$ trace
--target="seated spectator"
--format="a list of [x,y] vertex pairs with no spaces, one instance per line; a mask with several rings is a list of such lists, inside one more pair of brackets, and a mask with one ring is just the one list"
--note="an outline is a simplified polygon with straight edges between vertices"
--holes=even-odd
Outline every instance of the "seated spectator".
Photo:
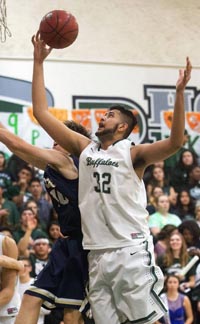
[[165,280],[164,288],[164,292],[161,296],[161,297],[166,305],[167,303],[168,309],[168,317],[165,317],[162,323],[167,324],[183,324],[187,323],[188,324],[192,324],[193,322],[193,315],[191,303],[189,298],[183,294],[179,292],[179,289],[180,281],[178,277],[174,275],[169,275]]
[[56,221],[52,221],[49,225],[47,230],[47,234],[48,234],[51,246],[55,243],[57,239],[61,236],[60,227],[59,223]]
[[156,204],[157,198],[157,197],[163,194],[164,194],[163,190],[162,188],[158,186],[153,186],[155,187],[152,187],[149,197],[147,206],[146,210],[147,209],[150,215],[156,212],[156,208],[157,202]]
[[199,262],[196,269],[195,282],[195,286],[192,291],[191,296],[193,308],[194,315],[195,319],[194,323],[197,324],[199,324],[200,322],[200,264]]
[[147,195],[148,201],[152,190],[152,187],[158,186],[162,188],[164,193],[168,195],[170,200],[174,198],[175,195],[176,197],[176,193],[174,189],[170,184],[169,186],[169,182],[167,179],[163,168],[159,166],[155,166],[154,164],[152,171],[152,176],[150,180],[146,185]]
[[46,227],[46,229],[49,224],[51,219],[51,215],[53,207],[52,208],[52,203],[51,203],[44,198],[43,193],[43,188],[41,182],[39,178],[33,178],[30,183],[29,190],[32,198],[37,202],[39,213],[39,219],[42,224],[45,224]]
[[195,220],[199,227],[200,227],[200,200],[196,202],[195,209]]
[[157,211],[151,215],[150,216],[148,221],[149,227],[151,232],[154,237],[158,234],[165,225],[170,224],[175,226],[179,226],[181,222],[180,218],[177,215],[169,213],[170,204],[169,199],[170,198],[166,195],[161,195],[157,197]]
[[20,205],[21,205],[28,200],[31,196],[31,195],[29,192],[29,186],[30,182],[33,177],[34,173],[33,172],[33,168],[26,164],[20,169],[17,175],[17,181],[15,182],[13,182],[13,186],[17,187],[19,189],[20,193],[21,202]]
[[3,188],[4,186],[5,192],[9,186],[10,186],[12,182],[11,177],[9,173],[6,169],[6,157],[4,152],[2,151],[0,151],[0,184]]
[[195,255],[196,255],[200,257],[200,229],[196,222],[193,220],[188,220],[179,225],[178,229],[179,231],[183,236],[185,240],[187,247],[188,252],[191,257]]
[[32,268],[30,275],[35,278],[35,277],[39,275],[40,272],[48,262],[49,254],[51,250],[49,241],[47,238],[43,237],[39,237],[35,239],[33,245],[33,251],[29,256],[31,262]]
[[198,165],[192,167],[189,173],[189,191],[191,196],[195,201],[200,200],[200,166]]
[[190,148],[188,144],[187,146],[189,139],[189,135],[187,130],[185,129],[184,133],[183,146],[174,154],[165,160],[165,168],[169,173],[173,172],[174,169],[180,158],[181,153],[186,149]]
[[40,226],[42,229],[43,230],[46,232],[46,224],[42,223],[44,222],[39,221],[39,208],[37,203],[33,198],[29,198],[31,199],[28,199],[24,205],[24,208],[31,208],[34,214],[38,220],[40,224]]
[[165,253],[167,248],[169,244],[169,239],[172,233],[178,231],[177,227],[173,225],[167,224],[169,225],[165,225],[157,235],[156,237],[156,241],[154,246],[154,250],[155,258],[156,258]]
[[47,237],[47,234],[39,227],[39,223],[31,208],[27,208],[23,210],[22,210],[20,218],[20,224],[17,229],[13,232],[13,236],[18,245],[19,253],[20,256],[29,256],[31,250],[33,245],[34,239],[39,236]]
[[184,278],[180,273],[183,267],[187,265],[191,258],[189,255],[185,241],[181,233],[177,232],[176,233],[172,233],[169,240],[169,244],[166,250],[165,254],[164,254],[157,258],[156,262],[160,267],[165,277],[169,275],[174,274],[178,276],[181,281],[179,288],[183,291],[186,289],[190,289],[194,287],[195,283],[195,278],[196,268],[195,264],[186,274]]
[[[32,272],[32,267],[30,259],[23,257],[25,258],[20,258],[24,265],[24,269],[19,272],[19,292],[21,300],[22,300],[24,292],[29,288],[32,283],[33,285],[34,279],[34,278],[30,276],[31,270]],[[45,319],[45,315],[49,314],[50,312],[50,311],[45,309],[42,307],[41,306],[40,313],[37,324],[44,324]]]
[[0,183],[0,216],[4,216],[6,218],[6,222],[5,223],[15,226],[16,225],[19,223],[19,213],[16,206],[13,201],[8,200],[4,194],[4,188]]
[[[9,174],[10,174],[12,181],[13,182],[17,182],[18,180],[18,174],[20,170],[24,167],[28,166],[29,164],[14,154],[12,154],[9,158],[7,162],[7,167],[6,169]],[[1,126],[2,128],[2,125]]]
[[177,197],[177,201],[175,211],[174,209],[175,214],[177,214],[182,221],[189,220],[194,220],[195,216],[195,204],[188,190],[187,189],[183,189],[182,191],[181,189]]
[[12,201],[16,206],[19,213],[20,213],[21,209],[22,209],[23,203],[24,192],[21,192],[19,187],[14,185],[10,186],[9,186],[5,194],[5,195],[9,201]]
[[188,149],[186,149],[181,152],[179,160],[174,169],[172,173],[170,182],[173,187],[174,187],[175,191],[179,193],[183,188],[188,188],[189,184],[189,173],[191,169],[194,165],[197,165],[197,157],[194,152]]

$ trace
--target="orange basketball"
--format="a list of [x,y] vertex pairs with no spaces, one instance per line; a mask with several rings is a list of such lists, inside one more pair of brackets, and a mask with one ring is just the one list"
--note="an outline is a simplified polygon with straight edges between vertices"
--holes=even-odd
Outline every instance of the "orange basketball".
[[62,10],[53,10],[45,15],[42,19],[40,23],[39,30],[41,38],[47,45],[53,48],[60,49],[64,48],[69,46],[74,42],[78,35],[78,24],[75,17],[70,13],[66,11]]

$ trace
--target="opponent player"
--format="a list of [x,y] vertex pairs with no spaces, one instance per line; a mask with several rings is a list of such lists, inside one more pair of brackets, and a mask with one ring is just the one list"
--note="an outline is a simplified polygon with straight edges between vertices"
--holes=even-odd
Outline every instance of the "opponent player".
[[79,180],[79,205],[81,214],[84,248],[92,250],[89,254],[89,274],[90,280],[89,293],[95,324],[110,323],[114,324],[127,323],[155,323],[167,310],[158,296],[163,286],[163,276],[161,270],[155,264],[153,253],[153,246],[147,222],[146,199],[146,194],[142,178],[146,167],[155,162],[165,159],[177,151],[182,146],[184,130],[184,89],[190,78],[191,70],[191,64],[187,57],[186,70],[180,70],[176,88],[176,96],[172,128],[169,138],[150,144],[143,144],[132,146],[130,141],[126,139],[129,135],[137,122],[132,112],[121,106],[111,107],[101,119],[96,134],[99,139],[99,143],[95,143],[63,126],[56,118],[49,113],[45,91],[43,69],[43,61],[51,51],[39,37],[39,32],[32,40],[34,47],[34,60],[32,89],[34,115],[47,132],[63,147],[75,155],[80,157]]
[[[28,324],[36,324],[39,314],[40,308],[42,304],[49,309],[56,307],[64,309],[64,324],[78,324],[83,323],[79,309],[85,297],[85,286],[87,279],[88,266],[87,265],[87,252],[82,250],[82,237],[80,221],[80,214],[78,206],[78,159],[72,156],[58,145],[55,142],[53,149],[44,149],[36,147],[26,142],[6,129],[0,127],[0,141],[4,143],[12,152],[25,161],[40,169],[45,170],[44,174],[45,186],[52,199],[53,205],[57,213],[61,231],[63,237],[58,239],[54,245],[48,263],[38,276],[36,281],[24,295],[18,316],[15,323],[20,324],[24,321]],[[66,125],[74,131],[89,137],[89,135],[85,128],[72,121],[67,121]]]

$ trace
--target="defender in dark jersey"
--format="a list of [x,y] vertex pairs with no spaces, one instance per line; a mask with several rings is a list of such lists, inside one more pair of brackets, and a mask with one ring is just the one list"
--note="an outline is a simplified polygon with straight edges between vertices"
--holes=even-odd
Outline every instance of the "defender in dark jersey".
[[[46,188],[51,197],[53,205],[57,213],[62,236],[54,244],[50,255],[48,263],[38,276],[33,286],[25,292],[19,313],[15,323],[21,323],[25,320],[27,324],[36,324],[38,318],[41,305],[48,309],[53,309],[56,307],[64,309],[64,323],[77,324],[83,323],[79,310],[86,296],[85,291],[85,287],[88,277],[87,252],[82,249],[82,238],[80,216],[78,205],[78,159],[72,156],[55,143],[53,149],[41,149],[27,143],[0,125],[0,141],[4,143],[11,151],[24,160],[41,169],[45,170],[44,175],[44,179]],[[72,121],[67,121],[65,125],[77,132],[89,137],[89,135],[85,128]]]

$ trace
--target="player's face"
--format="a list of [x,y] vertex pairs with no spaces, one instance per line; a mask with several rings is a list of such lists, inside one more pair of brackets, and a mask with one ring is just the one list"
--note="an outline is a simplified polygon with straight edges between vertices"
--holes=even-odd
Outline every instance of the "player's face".
[[123,124],[122,117],[120,111],[116,110],[110,110],[112,111],[107,111],[100,121],[99,126],[95,134],[96,136],[100,138],[105,136],[109,137],[108,136],[112,137],[116,132],[120,124]]

